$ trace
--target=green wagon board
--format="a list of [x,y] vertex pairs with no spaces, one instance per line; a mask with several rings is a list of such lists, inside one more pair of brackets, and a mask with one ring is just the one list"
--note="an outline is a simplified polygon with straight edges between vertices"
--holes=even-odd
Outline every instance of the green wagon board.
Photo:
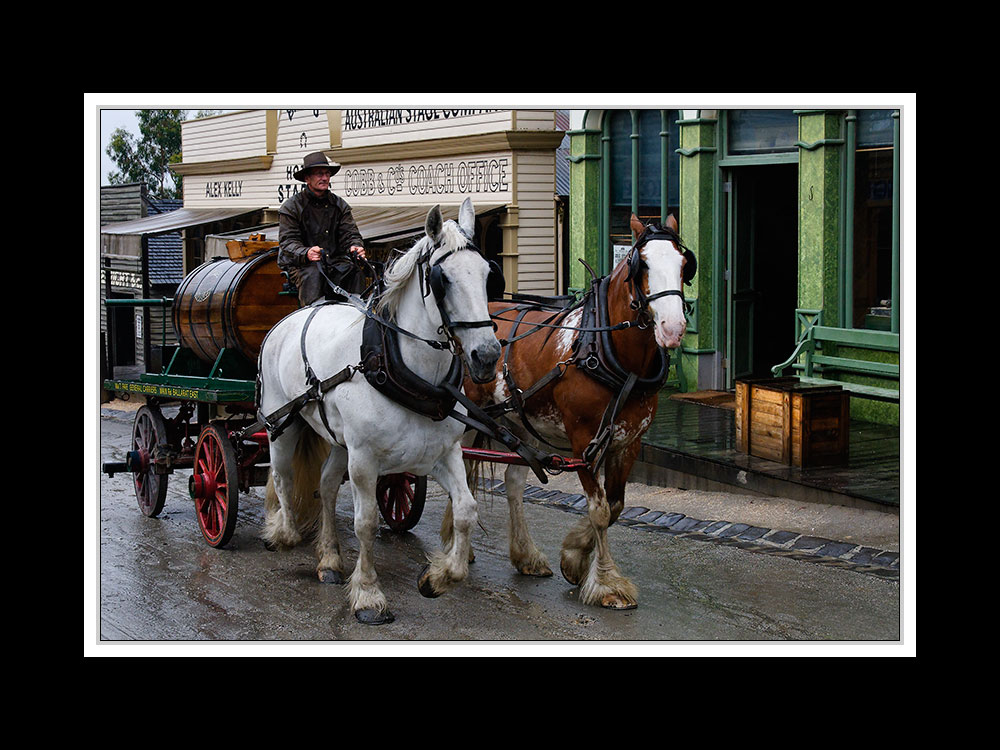
[[103,387],[116,393],[141,395],[149,397],[211,403],[253,402],[255,393],[254,383],[250,381],[197,377],[152,375],[146,374],[139,380],[105,380]]

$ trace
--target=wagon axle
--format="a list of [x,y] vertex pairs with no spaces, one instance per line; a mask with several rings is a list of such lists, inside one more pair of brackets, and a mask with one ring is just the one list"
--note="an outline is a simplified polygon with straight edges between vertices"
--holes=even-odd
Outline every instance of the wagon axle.
[[205,473],[193,473],[189,479],[189,494],[192,500],[203,500],[212,497],[217,490],[215,477]]
[[146,449],[136,449],[125,452],[125,462],[108,462],[102,464],[102,472],[112,477],[117,473],[145,474],[151,471],[157,474],[167,474],[172,472],[169,458],[164,455],[154,459]]
[[110,479],[113,478],[115,474],[120,473],[130,472],[131,470],[127,461],[125,462],[107,462],[102,464],[101,472],[108,475]]

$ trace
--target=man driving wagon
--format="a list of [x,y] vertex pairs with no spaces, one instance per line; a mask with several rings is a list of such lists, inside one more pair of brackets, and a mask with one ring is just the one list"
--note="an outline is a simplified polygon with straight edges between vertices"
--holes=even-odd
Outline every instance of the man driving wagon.
[[279,251],[277,263],[298,289],[300,305],[306,306],[327,297],[327,278],[348,292],[359,293],[365,289],[364,274],[352,258],[366,258],[363,243],[350,207],[344,199],[334,194],[330,187],[331,177],[341,169],[341,164],[329,161],[323,152],[314,152],[304,158],[302,167],[293,174],[295,179],[305,183],[305,188],[283,203],[279,210]]

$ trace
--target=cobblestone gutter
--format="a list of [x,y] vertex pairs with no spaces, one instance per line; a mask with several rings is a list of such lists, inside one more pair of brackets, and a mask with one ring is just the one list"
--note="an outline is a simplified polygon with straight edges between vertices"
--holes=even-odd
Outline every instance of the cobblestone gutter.
[[[732,546],[756,552],[849,569],[882,578],[899,580],[899,553],[825,538],[725,521],[701,520],[679,513],[664,512],[639,506],[625,508],[616,523],[653,532]],[[583,494],[573,494],[527,485],[524,494],[525,501],[580,514],[586,513],[587,499]],[[504,483],[500,480],[482,479],[481,486],[493,494],[504,495]]]

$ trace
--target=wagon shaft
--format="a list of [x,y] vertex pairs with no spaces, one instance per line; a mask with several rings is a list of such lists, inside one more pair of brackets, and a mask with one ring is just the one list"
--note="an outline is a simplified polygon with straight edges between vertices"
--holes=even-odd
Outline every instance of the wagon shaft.
[[[526,461],[519,455],[515,453],[476,448],[463,448],[463,458],[467,460],[484,461],[494,463],[518,465],[527,465]],[[557,455],[549,455],[544,462],[547,469],[554,472],[569,471],[578,471],[588,468],[587,463],[581,459],[573,458],[567,458]]]

